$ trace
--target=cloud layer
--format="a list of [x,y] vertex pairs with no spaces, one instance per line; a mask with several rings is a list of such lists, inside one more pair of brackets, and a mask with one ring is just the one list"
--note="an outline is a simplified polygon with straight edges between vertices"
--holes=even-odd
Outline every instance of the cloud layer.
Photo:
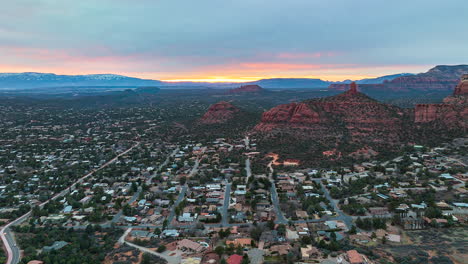
[[395,0],[391,1],[383,0],[238,0],[234,1],[220,0],[82,0],[78,1],[62,0],[15,0],[2,3],[3,11],[0,17],[0,71],[42,71],[71,74],[76,73],[117,73],[159,79],[184,79],[282,77],[327,77],[331,79],[341,79],[356,76],[371,76],[404,71],[422,71],[435,64],[459,64],[468,62],[466,25],[468,24],[467,8],[464,0]]

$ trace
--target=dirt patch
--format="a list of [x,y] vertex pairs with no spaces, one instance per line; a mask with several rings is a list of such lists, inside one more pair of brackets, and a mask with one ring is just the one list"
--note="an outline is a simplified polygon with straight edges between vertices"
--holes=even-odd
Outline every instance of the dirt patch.
[[388,245],[379,248],[390,253],[397,259],[412,259],[415,261],[430,261],[427,263],[450,263],[450,259],[454,263],[465,263],[466,259],[468,259],[468,229],[464,228],[453,228],[449,229],[434,229],[404,232],[401,236],[405,237],[405,244],[397,245]]

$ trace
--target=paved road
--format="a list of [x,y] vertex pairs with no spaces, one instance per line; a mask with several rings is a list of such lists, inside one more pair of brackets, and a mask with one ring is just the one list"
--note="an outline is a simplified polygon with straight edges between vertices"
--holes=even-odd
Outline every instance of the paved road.
[[172,222],[175,216],[175,208],[182,202],[185,197],[185,194],[188,188],[188,186],[187,184],[183,186],[180,193],[177,198],[177,199],[174,203],[170,213],[167,219],[168,223],[168,227],[170,227],[172,226]]
[[248,136],[246,136],[244,140],[244,142],[247,150],[248,149],[250,148],[250,141]]
[[8,241],[9,245],[11,245],[11,249],[12,255],[13,256],[12,263],[19,263],[21,255],[20,249],[16,244],[13,234],[12,234],[11,230],[8,229],[4,232],[6,232],[6,238]]
[[180,148],[178,147],[169,155],[168,155],[164,162],[161,164],[160,165],[156,171],[155,169],[155,171],[146,182],[147,185],[149,185],[151,184],[153,179],[157,174],[157,173],[161,171],[164,166],[166,166],[169,162],[171,157],[175,156],[180,150]]
[[118,243],[120,244],[124,244],[128,246],[133,247],[141,251],[142,252],[148,253],[159,257],[164,259],[170,264],[176,264],[181,263],[181,257],[179,256],[176,257],[172,256],[168,256],[164,254],[159,253],[148,248],[140,246],[137,245],[127,241],[125,241],[125,237],[131,232],[132,228],[128,228],[120,238],[119,237]]
[[[314,219],[293,221],[294,223],[315,222],[321,222],[329,220],[334,220],[343,221],[349,230],[353,224],[353,218],[341,211],[337,205],[338,201],[333,199],[329,193],[328,189],[324,186],[322,182],[322,178],[314,178],[313,180],[318,183],[319,183],[326,199],[332,204],[334,211],[339,215],[335,217],[327,217],[320,219]],[[272,184],[271,191],[271,197],[273,205],[277,214],[277,220],[276,222],[280,224],[285,224],[289,222],[284,216],[280,208],[276,188],[272,177],[274,170],[271,161],[268,165],[270,172],[269,177]]]
[[[138,189],[132,197],[125,203],[129,205],[133,203],[137,200],[140,195],[142,191],[142,188],[140,187],[138,187]],[[123,209],[122,209],[116,214],[115,214],[111,221],[111,223],[117,223],[120,219],[123,214]],[[111,225],[109,224],[108,224],[109,226]]]
[[273,173],[274,171],[272,166],[272,162],[270,162],[268,166],[270,170],[269,177],[271,184],[270,190],[271,200],[275,210],[277,218],[276,221],[279,224],[286,224],[289,222],[288,221],[284,216],[280,208],[278,196],[274,180],[273,179]]
[[462,160],[450,157],[443,155],[441,156],[443,156],[448,160],[453,162],[457,162],[462,165],[466,167],[468,167],[468,165],[464,162]]
[[[7,260],[6,264],[18,264],[21,258],[20,250],[14,239],[9,229],[10,227],[15,225],[20,224],[26,220],[31,214],[32,210],[31,210],[3,227],[0,231],[0,236],[6,249],[7,253]],[[140,142],[137,143],[125,151],[121,153],[97,169],[90,172],[79,179],[67,188],[52,197],[48,200],[38,205],[41,208],[48,203],[53,200],[63,197],[76,187],[77,184],[81,184],[84,180],[88,178],[96,172],[104,168],[113,163],[121,156],[125,155],[136,147],[140,145]]]
[[332,205],[334,210],[338,215],[339,216],[335,217],[335,220],[340,220],[344,222],[348,228],[349,230],[353,224],[352,217],[348,215],[341,211],[337,205],[338,201],[333,199],[332,198],[328,190],[323,184],[320,178],[318,179],[313,179],[314,181],[319,183],[321,185],[321,189],[324,193],[325,197],[329,200]]
[[275,184],[273,180],[271,180],[271,188],[270,186],[271,200],[273,205],[276,212],[277,218],[276,222],[279,224],[287,224],[288,222],[288,221],[284,216],[282,212],[279,204],[278,195],[276,189]]
[[247,177],[246,179],[246,183],[247,185],[252,174],[251,169],[251,163],[250,158],[247,158],[245,162],[245,169]]
[[[181,149],[177,148],[173,151],[173,152],[169,154],[165,160],[158,168],[155,172],[146,182],[147,185],[150,185],[152,182],[152,180],[156,175],[163,167],[167,165],[171,157],[172,157]],[[141,192],[142,192],[142,188],[140,187],[139,186],[138,190],[131,198],[126,204],[131,204],[135,202],[138,198],[139,197]],[[123,214],[123,210],[121,208],[118,213],[114,215],[113,220],[112,218],[111,223],[116,223],[119,221]],[[104,227],[110,227],[110,223],[109,223],[101,225]]]
[[120,244],[124,244],[125,242],[125,237],[131,232],[132,228],[128,228],[119,239],[118,242]]
[[221,213],[222,217],[222,223],[221,221],[222,226],[227,226],[229,223],[228,210],[230,202],[231,184],[232,183],[227,183],[225,187],[224,201],[223,206]]
[[[188,188],[188,186],[186,183],[182,188],[180,193],[171,210],[169,217],[167,218],[168,222],[168,227],[172,227],[172,222],[175,216],[175,209],[185,197],[185,194]],[[196,160],[194,165],[192,169],[188,175],[188,178],[193,177],[198,171],[198,169],[201,157],[198,157]],[[203,147],[201,151],[201,152],[200,156],[206,151],[206,147]]]
[[228,150],[229,152],[233,150],[234,146],[234,145],[224,142],[221,143],[224,145],[225,145],[229,146]]

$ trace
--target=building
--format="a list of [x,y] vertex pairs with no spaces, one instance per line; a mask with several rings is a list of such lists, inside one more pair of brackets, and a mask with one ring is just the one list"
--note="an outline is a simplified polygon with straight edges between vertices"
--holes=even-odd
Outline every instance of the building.
[[232,255],[227,259],[227,263],[230,264],[241,264],[243,259],[243,256],[235,254],[233,255]]
[[312,258],[317,258],[320,256],[320,252],[317,248],[312,246],[313,245],[307,245],[306,247],[302,248],[301,249],[301,255],[303,260],[308,260]]
[[233,240],[228,240],[226,241],[226,245],[231,245],[245,247],[250,246],[252,242],[252,239],[250,238],[237,238]]
[[364,258],[355,250],[350,250],[346,252],[347,257],[350,264],[365,264]]
[[194,252],[200,252],[204,250],[204,247],[200,244],[191,240],[187,239],[181,239],[177,244],[177,249],[184,251],[188,250]]
[[42,251],[47,252],[54,250],[58,250],[68,245],[68,242],[62,241],[55,241],[51,246],[47,246],[43,247]]

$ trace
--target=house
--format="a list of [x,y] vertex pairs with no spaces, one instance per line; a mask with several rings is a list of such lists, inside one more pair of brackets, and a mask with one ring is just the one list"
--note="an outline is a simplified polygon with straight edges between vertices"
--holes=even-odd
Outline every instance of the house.
[[67,206],[63,209],[63,213],[68,214],[72,212],[72,206]]
[[269,250],[271,255],[277,253],[279,255],[286,255],[290,252],[291,248],[291,245],[287,244],[283,244],[281,245],[277,245],[271,246]]
[[137,218],[136,217],[132,217],[126,216],[124,217],[125,221],[132,223],[136,222],[137,220]]
[[177,244],[177,249],[179,250],[186,251],[188,250],[194,252],[200,252],[204,250],[204,247],[200,244],[191,240],[187,239],[181,239]]
[[48,252],[54,250],[58,250],[68,245],[68,242],[62,241],[55,241],[51,246],[47,246],[43,247],[42,251],[44,252]]
[[370,210],[369,211],[372,216],[378,216],[376,217],[382,216],[384,216],[390,213],[386,207],[372,207],[368,209]]
[[132,230],[130,234],[131,234],[132,237],[143,238],[153,238],[158,236],[152,232],[141,230]]
[[390,197],[386,195],[379,193],[377,193],[377,196],[382,199],[385,200],[389,199]]
[[308,260],[311,258],[318,258],[320,254],[320,252],[317,248],[312,246],[313,245],[308,245],[305,247],[301,248],[301,255],[303,260]]
[[250,246],[252,242],[252,239],[250,238],[237,238],[233,240],[228,240],[226,241],[226,245],[231,245],[245,247]]
[[178,221],[181,222],[192,222],[196,219],[197,215],[196,213],[193,217],[191,214],[192,213],[184,213],[178,217]]
[[246,189],[247,191],[246,185],[238,185],[236,191],[233,193],[236,195],[245,195],[246,193]]
[[166,229],[162,232],[161,236],[166,237],[178,237],[180,235],[178,231],[174,229]]
[[219,184],[208,184],[207,186],[206,184],[206,189],[210,191],[217,191],[221,190],[221,185]]
[[350,250],[346,252],[347,257],[350,264],[362,264],[366,263],[361,255],[355,250]]
[[338,223],[335,221],[326,221],[325,224],[328,228],[329,229],[337,229],[338,227]]
[[307,212],[305,211],[300,210],[296,210],[296,212],[295,212],[297,217],[300,218],[301,218],[305,219],[309,217]]
[[181,260],[181,264],[197,264],[201,263],[201,258],[195,257],[187,257],[189,258],[185,258]]
[[227,259],[227,263],[230,264],[241,264],[243,259],[243,256],[235,254],[233,255],[232,255]]

